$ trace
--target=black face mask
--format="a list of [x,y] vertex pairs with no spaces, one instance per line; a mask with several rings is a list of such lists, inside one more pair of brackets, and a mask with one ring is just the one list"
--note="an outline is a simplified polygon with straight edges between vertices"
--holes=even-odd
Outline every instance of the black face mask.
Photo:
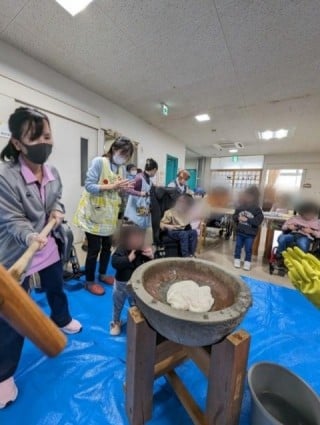
[[27,150],[27,154],[26,152],[25,157],[33,163],[41,165],[45,163],[50,155],[52,151],[52,145],[50,144],[45,143],[41,143],[33,145],[27,145],[23,143],[24,146]]

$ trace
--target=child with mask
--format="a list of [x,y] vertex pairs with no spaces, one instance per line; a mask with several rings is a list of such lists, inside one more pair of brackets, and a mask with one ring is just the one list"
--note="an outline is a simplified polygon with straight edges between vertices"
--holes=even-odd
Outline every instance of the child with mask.
[[259,227],[262,223],[264,218],[263,213],[259,205],[259,191],[256,185],[248,188],[241,194],[240,203],[236,209],[233,217],[237,226],[236,235],[236,244],[234,258],[234,267],[239,268],[241,267],[241,253],[244,246],[245,249],[245,255],[244,270],[250,271],[251,267],[252,248],[254,241],[259,229]]
[[197,230],[191,228],[191,211],[194,204],[194,201],[191,195],[185,194],[184,195],[180,195],[176,202],[174,207],[166,211],[160,223],[160,228],[168,233],[170,238],[179,242],[181,255],[183,257],[193,257],[195,253],[197,245],[198,235]]
[[128,164],[126,168],[126,178],[129,180],[134,180],[136,178],[137,172],[137,167],[133,164]]
[[[53,236],[44,237],[40,236],[40,232],[49,220],[54,219],[59,227],[64,217],[64,207],[61,202],[62,190],[62,185],[58,171],[46,162],[51,153],[53,146],[52,134],[48,117],[41,112],[29,107],[19,107],[9,118],[9,126],[11,137],[7,145],[1,152],[0,177],[0,263],[9,268],[18,260],[28,247],[36,240],[39,245],[39,249],[26,270],[26,277],[22,283],[22,287],[28,292],[30,276],[37,272],[40,276],[42,288],[46,294],[51,313],[51,318],[65,333],[74,334],[81,331],[81,324],[70,315],[67,297],[63,290],[63,268],[57,244]],[[19,362],[24,342],[24,338],[6,322],[0,318],[0,410],[17,398],[18,391],[13,378]]]
[[126,300],[128,299],[130,306],[135,305],[129,288],[128,283],[135,269],[144,263],[153,259],[153,251],[151,247],[145,247],[145,231],[133,223],[128,222],[123,224],[120,230],[119,242],[115,251],[112,256],[112,267],[116,270],[114,287],[113,288],[113,315],[110,327],[110,334],[117,337],[121,332],[121,323],[120,319],[122,310]]
[[88,240],[87,256],[85,266],[86,282],[85,286],[88,291],[95,295],[102,295],[106,292],[103,287],[95,282],[95,275],[98,256],[100,252],[99,267],[99,281],[105,284],[113,284],[114,279],[106,274],[111,252],[112,236],[116,230],[118,222],[118,218],[121,202],[121,193],[131,187],[131,183],[125,177],[125,163],[131,158],[134,148],[132,142],[127,138],[123,137],[119,137],[112,144],[108,152],[104,155],[93,160],[87,174],[84,191],[74,218],[74,224],[84,231]]

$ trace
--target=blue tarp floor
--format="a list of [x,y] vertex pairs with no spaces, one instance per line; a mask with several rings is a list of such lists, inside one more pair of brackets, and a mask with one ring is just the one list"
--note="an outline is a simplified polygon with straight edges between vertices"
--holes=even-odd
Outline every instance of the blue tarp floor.
[[[16,378],[19,389],[19,397],[16,402],[0,413],[0,425],[120,425],[127,424],[124,403],[124,395],[126,339],[125,330],[120,337],[110,337],[109,332],[109,325],[111,314],[111,286],[104,297],[94,297],[84,290],[68,293],[72,314],[82,322],[84,327],[82,333],[70,337],[67,347],[61,355],[53,359],[47,358],[27,340]],[[320,312],[296,291],[251,279],[245,278],[252,291],[253,297],[253,305],[240,327],[248,331],[252,337],[249,360],[249,366],[259,361],[271,361],[286,366],[308,382],[316,392],[320,393]],[[192,423],[167,382],[163,377],[154,384],[154,413],[149,425],[188,425]],[[191,362],[187,362],[177,369],[179,375],[195,397],[201,407],[205,406],[206,383],[203,375]],[[247,388],[243,403],[240,425],[249,425],[250,397]],[[48,311],[44,294],[38,294],[33,297],[43,309]]]

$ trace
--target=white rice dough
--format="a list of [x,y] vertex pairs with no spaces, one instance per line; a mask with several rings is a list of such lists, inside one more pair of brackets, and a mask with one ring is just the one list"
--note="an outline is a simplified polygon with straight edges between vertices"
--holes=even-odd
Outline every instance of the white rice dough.
[[181,310],[188,310],[192,312],[203,313],[209,311],[214,303],[214,299],[211,294],[210,286],[200,286],[192,280],[185,280],[174,283],[169,289],[167,293],[167,301],[170,306],[176,309]]

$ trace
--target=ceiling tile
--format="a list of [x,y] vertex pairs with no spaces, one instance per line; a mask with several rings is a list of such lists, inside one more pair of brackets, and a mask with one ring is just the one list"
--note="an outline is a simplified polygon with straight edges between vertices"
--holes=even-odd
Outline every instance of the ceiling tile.
[[111,18],[117,25],[118,29],[127,33],[128,37],[137,45],[144,45],[146,42],[155,43],[161,34],[171,33],[172,35],[181,26],[188,24],[192,27],[192,23],[200,17],[211,13],[213,9],[213,5],[212,0],[181,0],[177,1],[167,0],[96,0],[95,3],[105,15]]
[[1,0],[0,9],[0,34],[10,23],[20,11],[28,2],[30,0]]

